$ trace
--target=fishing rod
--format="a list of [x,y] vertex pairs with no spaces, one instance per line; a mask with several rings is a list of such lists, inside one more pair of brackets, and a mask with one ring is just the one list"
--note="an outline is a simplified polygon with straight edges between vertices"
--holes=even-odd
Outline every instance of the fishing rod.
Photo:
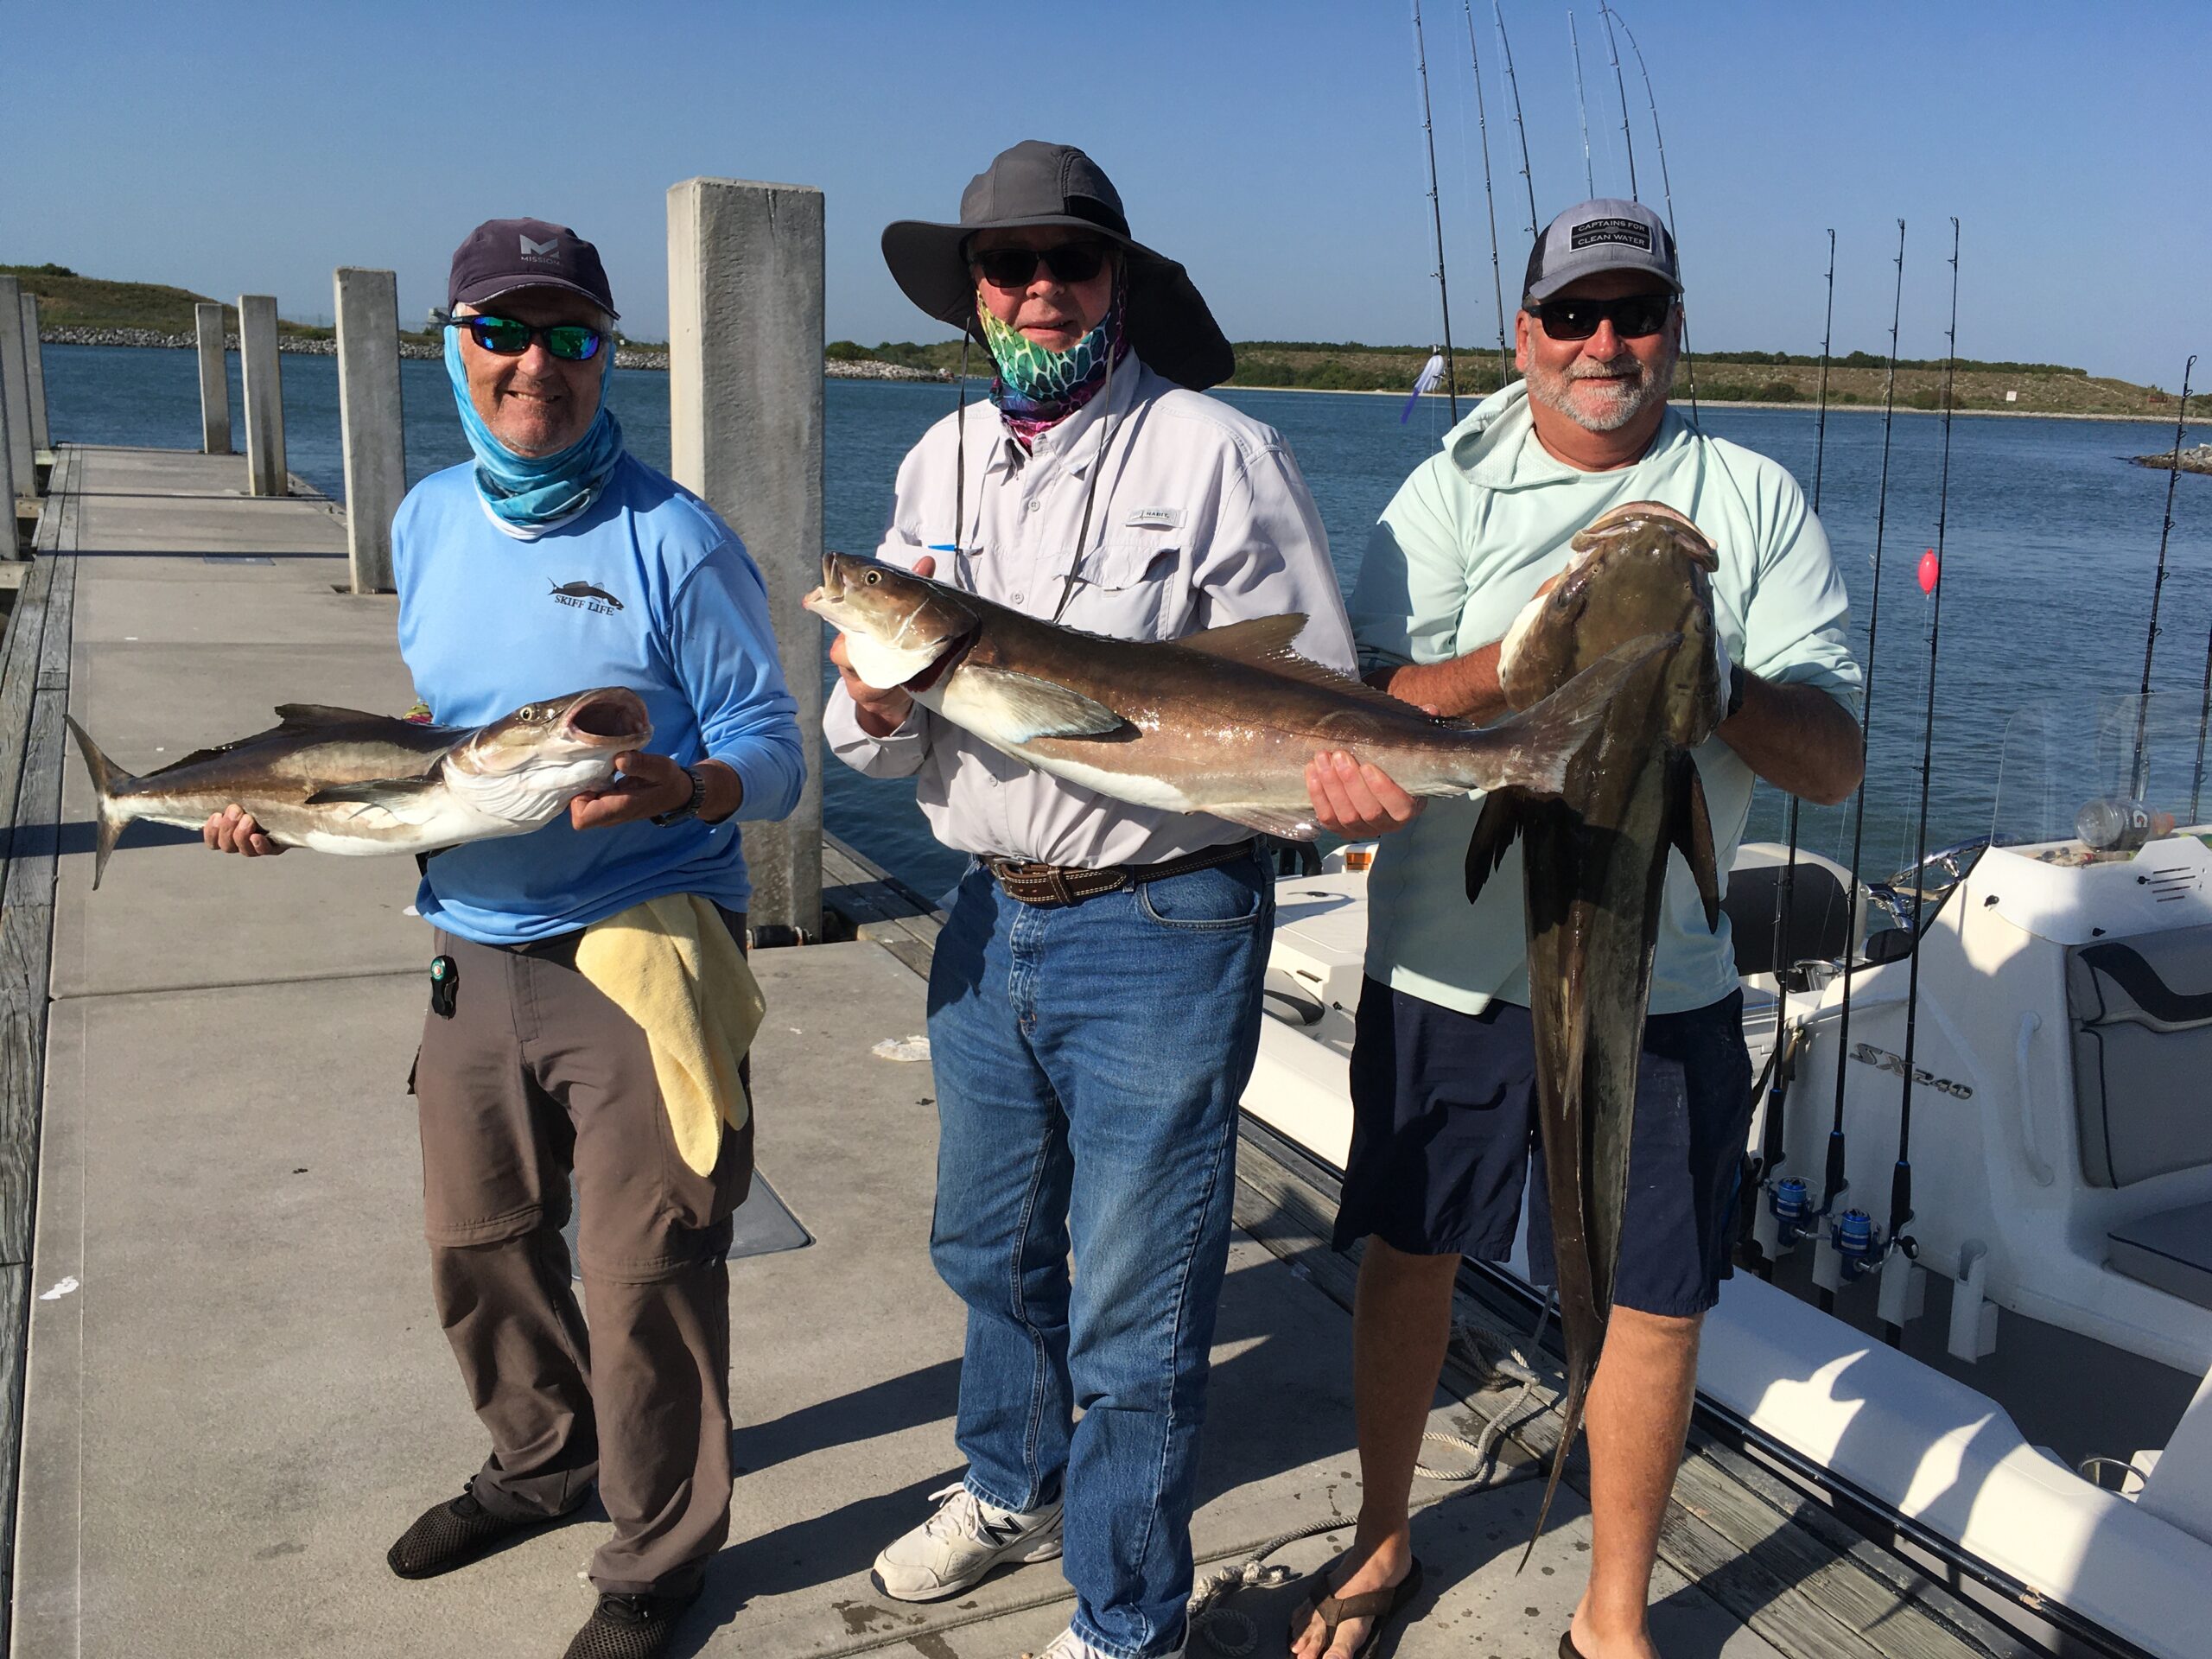
[[1517,91],[1517,81],[1499,0],[1492,0],[1494,18],[1500,38],[1522,155],[1521,174],[1528,188],[1529,215],[1529,231],[1532,244],[1540,234],[1524,121]]
[[1436,279],[1438,283],[1442,318],[1443,349],[1447,392],[1452,425],[1458,424],[1456,372],[1450,333],[1445,252],[1443,241],[1424,41],[1419,0],[1414,0],[1413,15],[1417,46],[1417,60],[1421,92],[1424,133],[1427,144],[1429,181],[1428,198],[1431,202],[1437,255]]
[[[1931,560],[1923,559],[1920,580],[1929,602],[1929,661],[1916,846],[1912,931],[1914,941],[1909,964],[1897,1155],[1893,1167],[1887,1249],[1902,1250],[1909,1259],[1916,1251],[1905,1230],[1912,1219],[1912,1173],[1910,1156],[1919,971],[1925,942],[1922,933],[1925,898],[1926,832],[1932,763],[1932,743],[1943,588],[1942,569],[1948,510],[1948,482],[1953,411],[1960,242],[1959,219],[1954,215],[1950,320],[1943,385],[1943,442],[1939,487],[1938,538]],[[1900,1326],[1885,1322],[1885,1335],[1893,1347],[1899,1341]]]
[[1567,12],[1578,110],[1586,165],[1586,188],[1589,197],[1595,198],[1595,190],[1586,105],[1585,98],[1582,64],[1573,10]]
[[[1896,285],[1885,386],[1885,420],[1866,664],[1862,695],[1862,779],[1854,794],[1853,845],[1847,892],[1853,907],[1857,906],[1862,859],[1866,782],[1863,771],[1873,709],[1883,554],[1895,404],[1895,382],[1906,221],[1899,219]],[[1847,1189],[1844,1109],[1850,1053],[1849,1027],[1853,974],[1857,954],[1847,937],[1843,957],[1837,1036],[1836,1076],[1832,1123],[1827,1151],[1821,1216],[1832,1211],[1839,1196]],[[1823,1288],[1820,1299],[1823,1311],[1833,1311],[1833,1293]]]
[[[2177,412],[2175,444],[2170,463],[2169,484],[2152,602],[2136,727],[2130,796],[2138,802],[2145,798],[2146,731],[2150,700],[2152,657],[2156,641],[2160,595],[2165,577],[2167,549],[2172,522],[2172,503],[2180,466],[2190,380],[2196,358],[2193,353],[2185,364],[2180,409]],[[2200,731],[2197,785],[2193,787],[2192,819],[2195,823],[2195,787],[2201,787],[2202,736]],[[2212,665],[2208,666],[2208,681],[2212,683]]]
[[1463,0],[1478,103],[1478,125],[1484,183],[1497,322],[1497,339],[1500,359],[1499,385],[1501,388],[1510,380],[1510,360],[1508,349],[1502,294],[1502,273],[1496,219],[1491,159],[1487,143],[1486,113],[1476,32],[1471,16],[1471,0]]
[[[1613,36],[1610,8],[1601,2],[1601,18],[1605,22],[1611,67],[1614,71],[1622,113],[1622,128],[1631,192],[1631,200],[1640,200],[1637,188],[1628,108],[1617,43]],[[1672,235],[1671,207],[1669,212],[1669,229]]]
[[[1624,17],[1601,0],[1601,14],[1606,21],[1610,40],[1612,23],[1618,22],[1621,34],[1627,37],[1637,61],[1654,130],[1655,143],[1662,174],[1662,188],[1669,238],[1675,243],[1678,264],[1679,248],[1670,181],[1655,96],[1643,55]],[[1683,323],[1681,355],[1688,382],[1687,388],[1694,422],[1699,413],[1694,377],[1694,358],[1688,346],[1687,322]],[[1630,150],[1631,187],[1635,188],[1631,146]],[[1618,75],[1618,48],[1613,54]],[[1624,133],[1626,124],[1624,92]]]
[[[1785,1109],[1789,1089],[1794,1079],[1798,1046],[1787,1027],[1790,973],[1789,930],[1795,918],[1795,882],[1799,846],[1801,799],[1793,793],[1787,798],[1785,861],[1777,895],[1770,957],[1777,982],[1775,1047],[1769,1062],[1770,1082],[1764,1116],[1761,1154],[1757,1170],[1760,1185],[1771,1185],[1775,1172],[1786,1160]],[[1810,511],[1816,518],[1821,503],[1824,472],[1825,418],[1832,344],[1835,232],[1830,227],[1826,304],[1815,446],[1815,468]],[[1758,1263],[1763,1276],[1771,1279],[1772,1260],[1763,1256]],[[1791,1206],[1802,1216],[1802,1183],[1798,1185],[1799,1202]]]

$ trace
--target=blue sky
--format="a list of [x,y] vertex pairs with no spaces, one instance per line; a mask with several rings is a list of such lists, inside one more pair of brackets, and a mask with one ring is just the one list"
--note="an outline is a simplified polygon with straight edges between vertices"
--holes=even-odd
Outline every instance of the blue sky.
[[[175,283],[214,296],[274,291],[286,316],[327,318],[336,264],[394,267],[407,321],[442,298],[451,248],[480,218],[527,213],[567,221],[601,245],[631,333],[658,338],[665,328],[665,188],[699,174],[817,184],[828,193],[830,333],[863,340],[943,337],[890,283],[875,239],[893,217],[954,218],[964,181],[1004,144],[1033,136],[1083,143],[1116,179],[1138,237],[1186,262],[1231,337],[1430,340],[1437,321],[1409,4],[1201,0],[1069,7],[913,3],[517,5],[148,3],[83,0],[40,20],[35,73],[10,75],[8,157],[0,165],[0,261],[62,263],[87,274]],[[1817,350],[1827,226],[1838,230],[1837,349],[1883,347],[1897,218],[1909,220],[1902,353],[1942,354],[1950,213],[1965,223],[1959,350],[1967,356],[2060,361],[2173,387],[2189,351],[2212,346],[2204,296],[2212,245],[2202,122],[2212,7],[2198,0],[2136,4],[1790,4],[1627,0],[1657,98],[1698,345]],[[1465,12],[1440,0],[1425,6],[1456,340],[1496,336]],[[1541,217],[1585,194],[1565,4],[1505,0]],[[1517,148],[1487,1],[1476,6],[1508,298],[1528,247]],[[1599,193],[1626,194],[1619,108],[1595,1],[1577,4]],[[1643,90],[1623,41],[1639,186],[1656,201],[1659,173]]]

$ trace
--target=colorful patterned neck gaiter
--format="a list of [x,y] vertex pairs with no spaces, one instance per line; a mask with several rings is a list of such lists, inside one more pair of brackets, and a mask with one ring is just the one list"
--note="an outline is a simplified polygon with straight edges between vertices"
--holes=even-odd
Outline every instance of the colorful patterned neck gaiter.
[[1109,365],[1128,355],[1122,285],[1117,276],[1114,299],[1103,320],[1073,346],[1065,351],[1051,351],[995,316],[979,290],[976,305],[985,344],[999,372],[989,393],[1007,426],[1027,448],[1038,435],[1085,405],[1104,385]]

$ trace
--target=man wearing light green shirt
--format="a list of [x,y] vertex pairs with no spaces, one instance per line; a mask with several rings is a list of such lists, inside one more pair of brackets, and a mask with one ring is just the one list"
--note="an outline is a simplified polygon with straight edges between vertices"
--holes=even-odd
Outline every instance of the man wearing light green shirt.
[[[1532,252],[1516,332],[1523,379],[1485,400],[1401,487],[1374,531],[1351,608],[1370,682],[1440,714],[1485,721],[1505,712],[1498,646],[1522,608],[1567,567],[1571,537],[1613,506],[1656,500],[1685,514],[1718,550],[1712,590],[1730,702],[1718,733],[1695,753],[1724,873],[1743,836],[1755,776],[1818,804],[1843,800],[1859,780],[1864,749],[1853,709],[1861,677],[1847,645],[1847,601],[1824,533],[1789,473],[1764,456],[1702,435],[1668,406],[1681,332],[1681,289],[1671,235],[1641,204],[1599,200],[1555,219]],[[1519,848],[1468,907],[1464,863],[1482,800],[1414,801],[1375,767],[1335,753],[1308,767],[1318,817],[1338,834],[1386,836],[1370,880],[1367,973],[1351,1071],[1355,1127],[1337,1230],[1338,1245],[1365,1237],[1354,1345],[1364,1497],[1355,1542],[1291,1627],[1294,1659],[1347,1659],[1415,1586],[1407,1493],[1449,1333],[1452,1288],[1461,1255],[1503,1260],[1518,1222],[1535,1116]],[[1694,1395],[1698,1325],[1727,1272],[1728,1219],[1751,1104],[1738,986],[1726,918],[1711,931],[1686,867],[1668,874],[1632,1135],[1629,1202],[1613,1314],[1587,1406],[1593,1532],[1591,1579],[1559,1649],[1565,1659],[1656,1659],[1645,1612],[1658,1533]],[[1532,1191],[1531,1266],[1547,1270],[1550,1221],[1540,1179]]]

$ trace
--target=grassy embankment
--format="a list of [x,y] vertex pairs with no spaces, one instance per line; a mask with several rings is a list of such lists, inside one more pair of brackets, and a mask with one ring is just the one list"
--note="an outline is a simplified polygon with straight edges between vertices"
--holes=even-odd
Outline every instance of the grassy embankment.
[[[2175,399],[2164,391],[2062,365],[1960,360],[1955,383],[1955,408],[2037,413],[2171,416]],[[1238,370],[1230,385],[1249,387],[1366,391],[1404,391],[1430,354],[1426,347],[1341,342],[1251,341],[1237,345]],[[41,323],[47,327],[132,328],[181,335],[194,329],[194,306],[206,298],[177,287],[86,277],[57,265],[0,265],[40,298]],[[1818,395],[1819,359],[1803,355],[1747,352],[1697,354],[1694,365],[1696,393],[1703,400],[1808,404]],[[872,347],[839,340],[825,349],[829,359],[848,362],[874,360],[933,372],[957,372],[961,356],[959,342],[884,342]],[[1880,404],[1885,372],[1880,356],[1859,351],[1836,359],[1829,372],[1829,397],[1835,404]],[[1944,369],[1940,360],[1916,360],[1898,365],[1897,397],[1902,408],[1938,408]],[[1499,385],[1497,353],[1460,349],[1453,353],[1462,396],[1484,394]],[[331,328],[280,321],[280,334],[302,338],[329,338]],[[969,372],[988,372],[978,352],[970,352]],[[405,332],[406,340],[432,344],[429,334]],[[236,329],[236,309],[225,306],[226,327]],[[1678,382],[1678,397],[1687,394],[1688,377]]]
[[[1955,408],[2029,413],[2171,416],[2175,398],[2164,391],[2063,365],[1960,360],[1954,381]],[[1427,347],[1319,342],[1249,341],[1236,344],[1238,368],[1230,385],[1356,391],[1407,391],[1430,353]],[[1817,397],[1821,372],[1817,356],[1747,352],[1695,354],[1692,366],[1698,397],[1713,402],[1812,403]],[[887,342],[870,348],[839,340],[828,348],[830,357],[848,360],[876,359],[922,369],[953,371],[960,360],[959,343]],[[1880,406],[1884,397],[1885,363],[1880,356],[1854,352],[1831,363],[1828,380],[1831,404]],[[1938,359],[1899,362],[1897,396],[1900,408],[1939,409],[1944,365]],[[1458,349],[1453,353],[1462,397],[1484,395],[1500,385],[1497,353]],[[1688,375],[1677,378],[1677,398],[1688,396]]]

